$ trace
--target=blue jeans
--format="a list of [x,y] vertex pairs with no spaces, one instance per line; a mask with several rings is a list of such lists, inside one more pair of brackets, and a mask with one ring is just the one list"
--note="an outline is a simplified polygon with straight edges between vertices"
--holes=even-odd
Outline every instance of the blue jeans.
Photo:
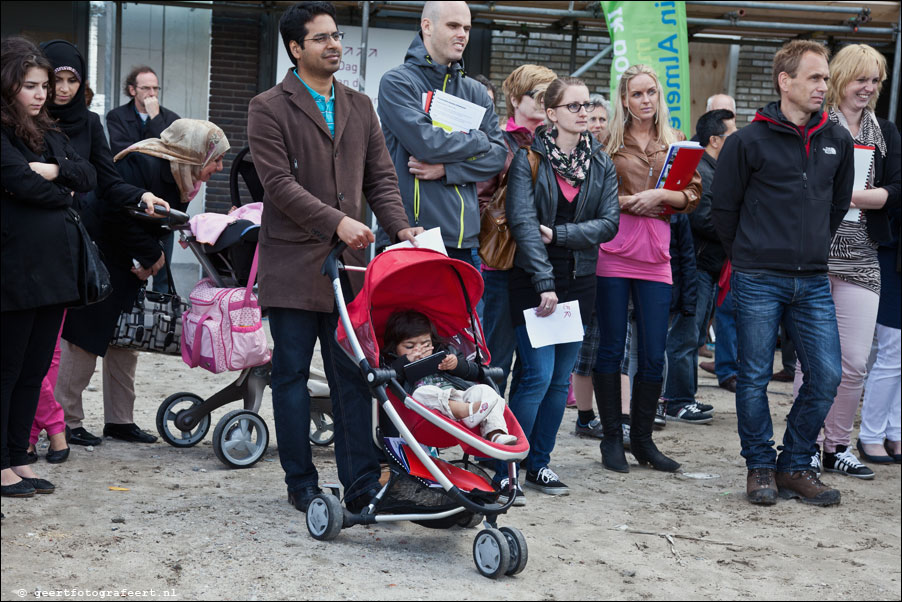
[[631,333],[638,346],[638,365],[635,378],[643,382],[662,382],[671,296],[671,285],[659,282],[633,279],[598,277],[596,293],[596,314],[598,322],[600,339],[595,371],[601,373],[620,373],[623,361],[627,326],[629,300],[632,295],[637,328]]
[[716,308],[715,319],[715,373],[720,384],[739,373],[739,364],[737,352],[737,337],[733,298],[733,291],[729,290],[726,295],[722,304]]
[[[514,328],[517,344],[517,352],[522,366],[517,379],[516,386],[512,385],[509,407],[517,419],[530,444],[530,451],[524,463],[527,470],[536,471],[549,465],[551,453],[555,447],[556,436],[564,415],[570,375],[576,362],[581,342],[576,342],[533,348],[530,342],[525,324]],[[507,474],[505,464],[499,462],[497,470],[503,475]]]
[[[827,275],[799,278],[783,277],[734,271],[731,284],[735,305],[739,355],[739,368],[736,397],[737,421],[743,456],[748,468],[774,468],[781,473],[807,470],[815,448],[816,439],[833,402],[842,376],[840,345],[833,301]],[[794,342],[803,373],[803,383],[789,413],[779,457],[774,449],[773,428],[766,389],[772,375],[776,340],[781,321],[785,323],[788,335]]]
[[272,396],[279,455],[289,493],[305,487],[317,485],[318,473],[313,463],[308,435],[310,426],[310,400],[307,385],[315,342],[319,338],[324,368],[329,384],[335,430],[335,452],[338,476],[345,489],[345,499],[350,500],[378,485],[380,466],[371,431],[371,396],[358,368],[337,344],[335,337],[338,319],[338,312],[326,313],[284,308],[269,308],[270,327],[274,343],[272,375]]
[[516,345],[516,341],[510,313],[509,298],[509,270],[485,270],[482,274],[485,285],[483,298],[484,306],[484,318],[483,327],[487,345],[492,357],[492,366],[501,368],[504,372],[504,380],[498,386],[503,397],[506,390]]
[[698,349],[705,339],[704,333],[714,296],[715,280],[708,272],[697,270],[697,294],[696,313],[690,317],[680,313],[675,315],[669,328],[666,348],[667,362],[667,375],[663,397],[674,403],[694,403],[698,385]]

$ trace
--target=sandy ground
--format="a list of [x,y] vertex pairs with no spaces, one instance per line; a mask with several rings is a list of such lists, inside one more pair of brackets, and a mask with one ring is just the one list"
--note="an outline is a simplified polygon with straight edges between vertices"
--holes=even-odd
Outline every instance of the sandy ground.
[[[529,563],[521,575],[491,581],[477,574],[471,555],[476,529],[431,530],[408,523],[347,529],[334,542],[317,542],[308,535],[303,515],[287,504],[275,440],[261,462],[247,470],[226,469],[215,457],[209,436],[195,448],[178,449],[161,442],[147,446],[108,440],[92,451],[75,446],[68,462],[51,466],[41,458],[35,470],[58,485],[56,493],[22,500],[2,499],[2,600],[13,600],[43,592],[82,598],[121,595],[159,599],[702,599],[900,599],[900,466],[873,466],[877,476],[871,483],[828,473],[823,479],[843,491],[841,506],[821,509],[786,500],[767,508],[751,506],[744,497],[745,471],[738,444],[733,397],[702,372],[699,398],[716,406],[715,422],[706,426],[671,423],[655,436],[660,448],[683,463],[682,473],[668,476],[633,464],[631,473],[622,475],[602,470],[597,443],[572,435],[576,411],[566,412],[552,463],[572,494],[553,498],[527,489],[528,504],[500,518],[499,524],[519,527],[529,542]],[[231,378],[186,368],[178,358],[146,354],[139,362],[137,423],[153,431],[157,407],[167,395],[183,389],[208,397]],[[97,434],[103,429],[99,371],[86,394],[86,427]],[[791,384],[771,383],[771,408],[779,436],[791,402]],[[337,481],[331,448],[314,448],[314,458],[324,481]],[[262,410],[275,439],[269,389]],[[214,413],[214,422],[236,403]]]

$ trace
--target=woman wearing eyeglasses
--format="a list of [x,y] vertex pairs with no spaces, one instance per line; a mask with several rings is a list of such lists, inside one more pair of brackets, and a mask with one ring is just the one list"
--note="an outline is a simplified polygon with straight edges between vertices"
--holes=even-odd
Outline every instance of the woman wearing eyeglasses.
[[601,449],[604,468],[619,472],[629,472],[623,446],[621,420],[620,374],[628,319],[627,308],[631,295],[638,327],[633,334],[639,344],[639,364],[632,390],[631,415],[631,452],[640,464],[650,463],[656,470],[675,472],[680,465],[657,450],[652,440],[653,422],[661,390],[671,294],[672,276],[669,251],[670,239],[669,212],[691,212],[697,206],[701,193],[700,175],[696,172],[688,185],[681,191],[656,189],[655,185],[665,162],[669,144],[686,139],[682,133],[672,128],[661,85],[653,69],[643,65],[633,65],[625,71],[618,86],[616,97],[611,99],[613,111],[609,125],[610,136],[606,149],[616,168],[619,186],[620,226],[616,237],[598,250],[596,308],[600,339],[593,383],[604,431]]
[[[531,148],[518,150],[510,167],[506,209],[508,223],[517,246],[509,281],[510,307],[522,369],[511,388],[510,406],[530,442],[530,454],[525,460],[526,484],[550,495],[568,494],[569,490],[549,467],[550,457],[565,408],[569,379],[580,345],[580,341],[533,348],[524,323],[524,309],[544,318],[554,313],[559,303],[568,302],[578,305],[584,326],[592,315],[595,291],[594,278],[598,245],[613,238],[617,230],[619,211],[616,193],[616,175],[613,164],[600,145],[588,132],[588,117],[598,106],[590,100],[588,88],[580,79],[558,78],[548,85],[544,96],[546,124],[537,128]],[[530,165],[538,161],[536,178]]]

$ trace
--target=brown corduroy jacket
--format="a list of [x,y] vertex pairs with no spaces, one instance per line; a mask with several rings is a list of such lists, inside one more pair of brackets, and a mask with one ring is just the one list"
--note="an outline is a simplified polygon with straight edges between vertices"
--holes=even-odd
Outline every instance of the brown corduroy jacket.
[[[319,273],[325,258],[338,240],[336,228],[345,215],[362,221],[363,202],[367,202],[391,239],[396,240],[398,231],[409,226],[401,200],[395,169],[386,148],[382,132],[370,98],[335,81],[334,86],[334,139],[312,95],[293,72],[289,71],[281,83],[250,100],[248,117],[248,139],[255,166],[265,191],[261,231],[258,279],[261,305],[331,313],[334,304],[331,282]],[[347,265],[364,265],[364,251],[346,251],[344,260]]]

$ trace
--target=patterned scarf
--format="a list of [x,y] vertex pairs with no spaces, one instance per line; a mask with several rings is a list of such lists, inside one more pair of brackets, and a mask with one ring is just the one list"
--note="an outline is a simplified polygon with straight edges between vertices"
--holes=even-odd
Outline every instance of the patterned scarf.
[[544,142],[547,152],[547,156],[555,172],[573,186],[578,188],[587,176],[591,154],[591,136],[587,131],[581,133],[578,144],[568,157],[556,144],[556,138],[558,133],[555,127],[550,129],[542,129],[538,134]]
[[[866,108],[863,112],[858,135],[854,137],[854,142],[857,144],[877,147],[882,157],[886,158],[887,152],[886,143],[878,123],[872,111]],[[841,125],[849,130],[848,122],[844,115],[835,107],[831,107],[828,112],[828,116],[830,120]]]

